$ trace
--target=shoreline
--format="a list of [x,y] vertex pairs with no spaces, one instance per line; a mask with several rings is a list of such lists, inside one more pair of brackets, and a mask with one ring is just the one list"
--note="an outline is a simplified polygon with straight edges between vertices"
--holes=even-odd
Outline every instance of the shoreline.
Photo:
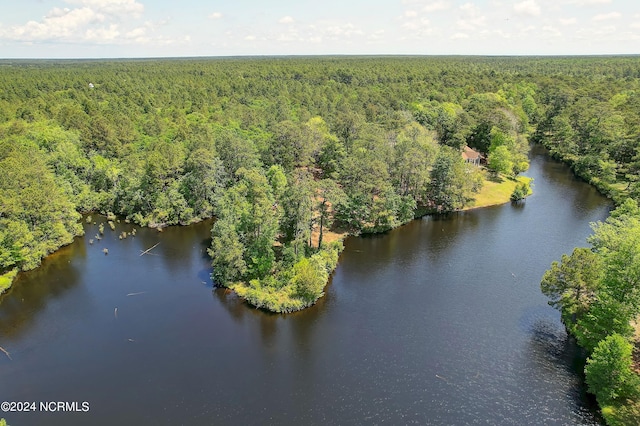
[[[487,179],[484,183],[483,187],[472,204],[457,211],[469,211],[482,208],[502,205],[510,202],[510,196],[518,182],[527,181],[531,182],[531,178],[524,176],[520,176],[514,179],[502,178],[502,182],[497,182]],[[359,235],[346,232],[333,232],[326,229],[323,233],[323,241],[325,246],[337,242],[342,244],[347,237]],[[7,294],[10,290],[18,275],[22,271],[9,271],[8,273],[0,276],[0,278],[9,279],[8,286],[5,282],[0,292],[0,295]],[[168,224],[150,224],[145,227],[161,232],[165,228],[172,226],[187,226],[206,220],[210,218],[206,218],[186,224],[166,225]],[[90,212],[83,215],[79,222],[83,223],[87,217],[97,214],[104,217],[106,223],[110,218],[109,214],[103,215],[102,213]],[[311,304],[293,312],[297,312],[312,306],[324,295],[324,290],[321,295]],[[53,255],[67,245],[63,245],[51,253],[49,253],[46,257]],[[323,288],[327,285],[335,269],[334,267],[329,273],[329,276]],[[232,289],[235,293],[250,305],[256,307],[250,301],[236,293],[236,291]],[[415,219],[429,215],[434,213],[426,213],[415,218]],[[266,312],[279,313],[262,307]],[[387,232],[387,231],[369,233],[372,235]],[[317,244],[317,231],[314,232],[315,239]],[[78,235],[75,237],[84,237],[84,235]],[[228,287],[220,286],[223,289]]]
[[[525,176],[519,176],[513,179],[502,177],[500,183],[486,179],[484,184],[473,204],[457,211],[458,212],[467,211],[506,204],[511,201],[511,195],[516,186],[520,182],[532,182],[533,178]],[[324,290],[328,284],[339,263],[339,257],[335,265],[331,270],[320,295],[312,302],[291,311],[278,311],[270,309],[265,305],[258,306],[246,297],[240,294],[236,289],[239,285],[246,289],[250,288],[249,282],[236,283],[230,287],[220,286],[220,288],[226,288],[231,290],[246,303],[251,306],[269,313],[280,314],[288,314],[302,311],[316,304],[325,294]],[[347,237],[363,235],[364,234],[354,234],[347,232],[333,232],[329,230],[324,230],[323,237],[324,247],[337,242],[343,247],[343,243]],[[381,234],[400,227],[407,224],[403,224],[385,231],[366,233],[365,235],[372,235]],[[432,212],[420,215],[411,220],[415,220],[425,216],[436,214]],[[340,250],[338,256],[341,254],[342,250]],[[529,196],[534,192],[530,191]],[[241,290],[241,292],[246,294],[246,292]]]

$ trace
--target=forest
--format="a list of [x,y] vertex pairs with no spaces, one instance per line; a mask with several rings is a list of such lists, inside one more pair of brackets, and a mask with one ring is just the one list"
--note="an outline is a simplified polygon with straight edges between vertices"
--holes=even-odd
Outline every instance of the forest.
[[[340,251],[339,237],[328,238],[327,231],[339,229],[339,235],[385,231],[425,213],[455,211],[470,204],[486,179],[511,179],[527,168],[527,141],[537,114],[534,85],[505,73],[500,81],[489,71],[500,66],[483,60],[400,58],[265,58],[46,62],[4,61],[0,67],[0,158],[2,197],[0,232],[0,265],[7,283],[18,270],[36,267],[42,258],[82,233],[78,214],[96,211],[116,214],[141,225],[155,227],[188,223],[215,216],[211,249],[216,284],[232,288],[257,306],[286,313],[310,305],[319,297]],[[460,152],[466,144],[486,155],[488,170],[465,163]],[[519,199],[529,192],[520,188]]]
[[[160,228],[214,217],[210,250],[215,285],[231,288],[254,306],[277,312],[292,312],[316,303],[337,263],[343,235],[384,232],[425,214],[444,214],[472,206],[487,183],[512,182],[515,202],[529,194],[528,182],[514,179],[528,168],[528,143],[539,143],[621,206],[605,224],[596,225],[591,249],[581,249],[553,264],[541,286],[562,313],[563,322],[588,353],[587,381],[611,424],[627,416],[638,416],[636,374],[632,365],[633,334],[629,326],[638,314],[639,240],[620,241],[615,235],[638,235],[640,188],[640,57],[360,57],[282,57],[43,61],[1,60],[0,68],[0,293],[9,287],[18,271],[33,269],[47,255],[82,233],[81,214],[93,212],[115,215],[143,226]],[[603,370],[612,359],[625,363],[627,374],[617,382],[602,384]],[[483,167],[467,163],[461,155],[468,146],[483,155]]]

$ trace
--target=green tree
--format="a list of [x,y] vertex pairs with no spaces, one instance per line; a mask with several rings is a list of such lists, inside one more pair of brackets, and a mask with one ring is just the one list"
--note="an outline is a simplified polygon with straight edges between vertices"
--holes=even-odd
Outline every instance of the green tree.
[[443,146],[435,160],[430,176],[430,181],[428,187],[428,198],[433,205],[438,211],[445,212],[457,210],[463,207],[472,199],[471,194],[474,188],[474,184],[473,179],[470,179],[472,172],[463,161],[458,151]]
[[630,306],[612,298],[603,292],[596,301],[592,303],[587,312],[579,318],[573,332],[579,344],[589,352],[593,351],[596,346],[604,339],[608,336],[615,333],[629,339],[633,334],[634,330],[630,323],[634,318],[634,313]]
[[314,142],[317,139],[312,136],[312,131],[317,133],[318,129],[317,122],[315,127],[303,126],[302,127],[291,121],[287,120],[275,125],[273,129],[273,136],[270,142],[269,148],[265,156],[265,161],[269,164],[280,164],[286,171],[290,172],[296,167],[303,167],[309,165],[317,149]]
[[604,223],[600,222],[592,225],[594,233],[588,240],[603,259],[606,271],[603,281],[603,285],[608,295],[622,303],[632,306],[635,312],[640,311],[640,208],[635,200],[628,199],[614,210]]
[[489,155],[487,160],[487,164],[488,168],[496,174],[504,174],[512,177],[513,172],[514,164],[512,160],[512,155],[508,148],[504,145],[500,145],[494,149]]
[[482,121],[472,129],[466,141],[467,145],[485,154],[489,152],[491,141],[491,135],[490,133],[493,126],[489,121]]
[[394,158],[390,172],[396,188],[400,195],[410,195],[418,203],[424,205],[427,201],[424,196],[424,193],[429,181],[429,172],[438,152],[438,147],[430,134],[421,126],[416,123],[407,126],[398,134],[396,143],[394,148]]
[[461,118],[463,111],[460,105],[448,102],[440,104],[437,109],[437,113],[434,124],[434,129],[436,132],[438,140],[441,144],[449,146],[458,149],[463,146],[465,139],[461,131],[462,127],[462,123]]
[[218,202],[217,213],[218,219],[212,228],[212,244],[210,252],[213,257],[214,277],[222,285],[245,279],[263,278],[273,270],[275,256],[273,247],[277,233],[281,211],[277,207],[272,188],[262,170],[241,168],[237,170],[239,181],[225,192]]
[[299,255],[304,255],[304,249],[309,243],[311,237],[312,219],[315,201],[315,193],[314,189],[315,185],[313,178],[309,173],[303,170],[296,170],[291,177],[291,185],[288,186],[283,200],[284,213],[281,224],[281,230],[284,235],[286,241],[291,244],[293,252],[293,256],[296,260]]
[[575,333],[576,322],[587,312],[591,304],[595,299],[603,277],[603,264],[600,256],[587,248],[576,248],[570,256],[564,254],[560,262],[554,261],[549,270],[545,272],[541,282],[541,291],[551,300],[547,303],[561,311],[563,322],[570,332]]
[[284,170],[281,165],[273,165],[268,169],[267,174],[267,178],[272,190],[273,195],[278,203],[282,203],[284,195],[287,189],[288,185],[287,179],[285,175]]
[[346,196],[340,187],[331,179],[324,179],[318,182],[316,192],[316,202],[317,220],[319,228],[318,249],[322,248],[323,232],[325,227],[330,227],[332,223],[332,216],[330,213],[330,206],[339,204],[345,201]]
[[590,392],[594,394],[601,407],[610,405],[625,398],[633,398],[638,396],[638,377],[632,368],[632,346],[623,336],[612,334],[600,342],[594,350],[585,367],[586,381]]
[[32,143],[23,139],[0,139],[0,213],[0,268],[7,268],[17,266],[24,270],[32,269],[38,265],[41,259],[61,246],[71,243],[74,237],[82,234],[82,227],[79,223],[80,216],[66,194],[59,186],[51,169],[47,166],[44,154]]
[[317,162],[318,166],[323,170],[323,174],[325,178],[337,178],[337,177],[341,162],[346,155],[346,150],[343,143],[336,137],[332,135],[327,135],[323,140]]
[[224,190],[228,177],[225,172],[223,162],[209,149],[199,148],[189,153],[185,161],[184,174],[180,180],[180,192],[184,198],[187,204],[198,218],[204,218],[211,217],[213,213],[217,194]]
[[343,222],[359,231],[368,227],[375,219],[372,215],[372,207],[375,201],[388,192],[391,185],[388,167],[387,163],[373,150],[376,140],[359,140],[354,143],[374,145],[369,148],[365,147],[358,147],[348,156],[344,159],[340,172],[340,181],[348,199],[338,205],[338,215]]
[[530,194],[531,190],[531,185],[529,180],[520,183],[519,181],[510,197],[511,201],[516,202],[523,200]]
[[326,282],[327,276],[312,259],[304,258],[294,265],[292,282],[297,296],[308,302],[317,300],[321,294]]
[[226,176],[237,180],[236,172],[240,167],[249,168],[260,167],[260,162],[258,152],[254,143],[250,140],[240,135],[235,131],[227,130],[222,132],[216,137],[215,144],[216,151],[223,163]]
[[211,232],[212,240],[208,253],[212,259],[212,264],[213,268],[212,277],[216,285],[227,286],[232,283],[244,279],[248,269],[245,260],[245,248],[235,224],[235,216],[228,212],[227,215],[216,220]]

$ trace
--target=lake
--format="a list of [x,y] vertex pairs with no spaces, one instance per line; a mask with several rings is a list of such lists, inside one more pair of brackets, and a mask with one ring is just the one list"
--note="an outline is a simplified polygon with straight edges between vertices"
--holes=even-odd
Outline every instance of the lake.
[[[473,210],[442,217],[426,217],[382,235],[349,239],[323,299],[311,308],[295,314],[275,315],[251,308],[228,291],[213,288],[207,252],[211,222],[163,230],[137,229],[136,235],[119,241],[118,234],[135,228],[123,222],[112,232],[107,225],[103,239],[89,244],[104,217],[93,216],[97,224],[86,224],[86,235],[47,258],[39,269],[20,275],[10,292],[0,298],[0,344],[13,358],[0,353],[0,400],[46,402],[89,402],[89,411],[76,411],[0,413],[13,426],[147,424],[161,425],[370,424],[600,424],[593,401],[585,396],[580,353],[563,329],[558,312],[549,307],[539,288],[540,279],[552,261],[586,243],[590,221],[605,220],[611,204],[592,187],[574,177],[566,166],[548,158],[540,147],[533,147],[528,175],[534,178],[534,193],[525,203]],[[148,254],[140,253],[158,243]]]

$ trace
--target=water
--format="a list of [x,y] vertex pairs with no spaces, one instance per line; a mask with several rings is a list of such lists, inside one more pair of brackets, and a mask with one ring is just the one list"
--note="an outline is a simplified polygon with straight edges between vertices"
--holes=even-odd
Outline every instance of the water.
[[[107,227],[103,241],[87,243],[97,232],[97,225],[87,225],[87,235],[47,259],[38,270],[22,274],[12,290],[0,300],[0,345],[11,353],[12,360],[0,353],[0,401],[88,401],[89,412],[59,412],[3,413],[10,425],[205,424],[501,424],[599,424],[592,402],[585,396],[580,355],[539,289],[540,278],[551,262],[585,242],[590,221],[605,219],[610,204],[592,188],[573,177],[566,167],[549,159],[536,147],[529,175],[534,177],[535,193],[521,206],[508,205],[465,212],[445,218],[428,217],[380,236],[348,239],[338,267],[323,299],[306,311],[285,316],[256,311],[225,290],[213,290],[206,250],[211,222],[161,232],[140,228],[135,236],[119,241],[116,235],[133,227],[122,223],[114,233]],[[157,243],[157,247],[142,257],[139,253]]]

